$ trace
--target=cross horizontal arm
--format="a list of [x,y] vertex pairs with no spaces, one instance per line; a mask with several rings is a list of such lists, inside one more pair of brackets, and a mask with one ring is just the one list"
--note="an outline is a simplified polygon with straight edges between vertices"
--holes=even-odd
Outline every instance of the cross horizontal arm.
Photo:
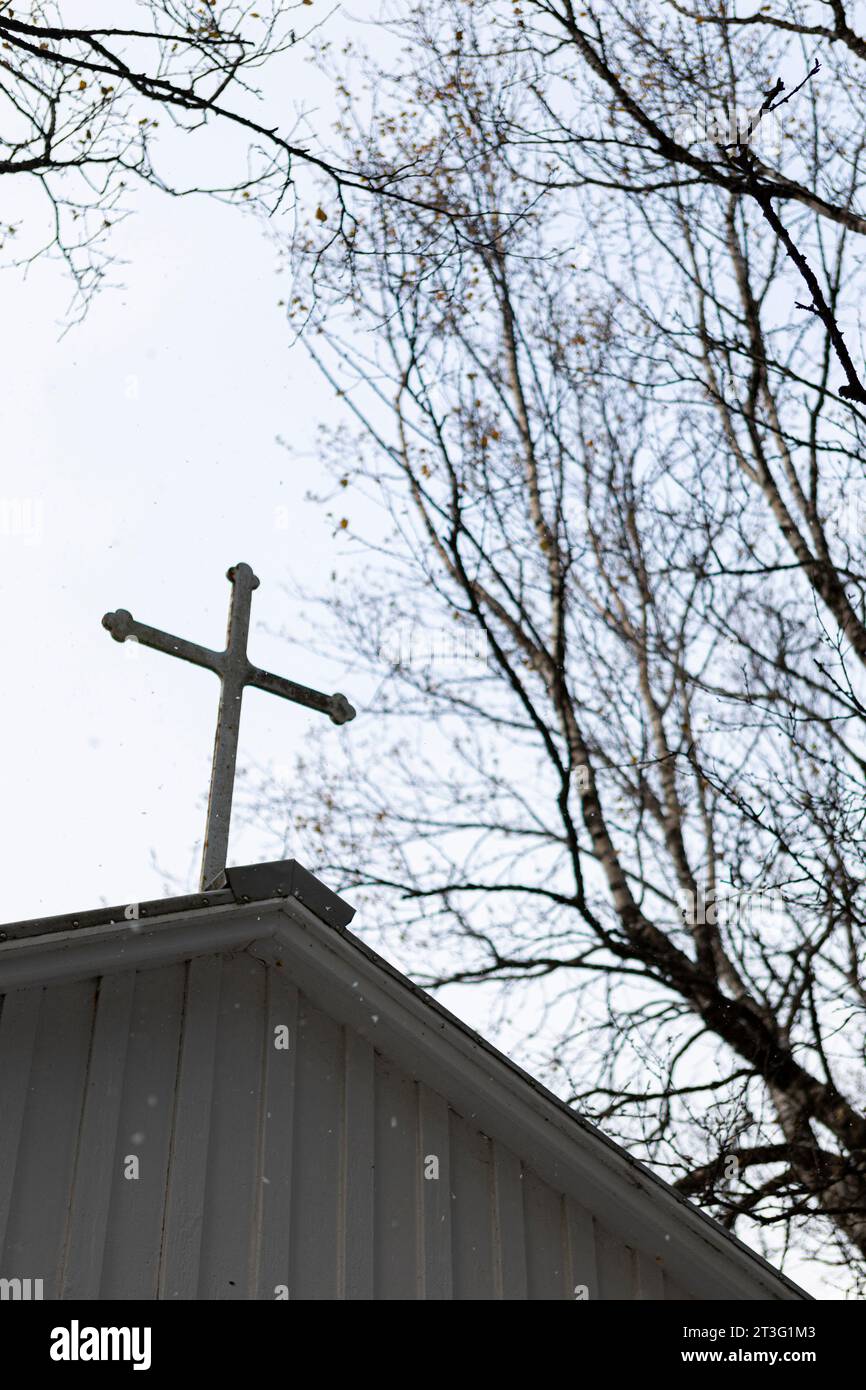
[[120,609],[115,612],[104,614],[102,624],[116,641],[121,642],[131,639],[149,647],[162,651],[211,670],[222,676],[225,665],[224,653],[220,653],[136,621],[127,610]]
[[328,714],[332,722],[338,725],[351,721],[356,716],[356,710],[341,693],[328,695],[259,668],[249,666],[245,678],[245,684],[255,687],[297,703]]

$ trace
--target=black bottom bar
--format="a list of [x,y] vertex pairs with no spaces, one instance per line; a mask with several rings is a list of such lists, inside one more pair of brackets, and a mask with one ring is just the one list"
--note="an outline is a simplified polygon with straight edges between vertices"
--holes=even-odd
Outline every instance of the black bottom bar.
[[[342,1368],[363,1367],[366,1379],[377,1364],[385,1380],[435,1380],[436,1368],[450,1376],[458,1364],[465,1373],[468,1347],[473,1367],[513,1383],[515,1354],[536,1379],[550,1364],[551,1353],[570,1366],[577,1383],[594,1367],[609,1376],[685,1373],[690,1379],[710,1369],[760,1371],[772,1384],[775,1376],[797,1367],[826,1379],[860,1363],[864,1317],[861,1305],[855,1302],[775,1303],[657,1303],[577,1302],[549,1311],[527,1304],[492,1313],[493,1325],[476,1305],[469,1309],[428,1308],[415,1324],[365,1305],[363,1309],[291,1303],[33,1303],[0,1302],[0,1331],[5,1363],[23,1371],[47,1372],[53,1384],[72,1376],[99,1377],[99,1371],[143,1377],[190,1372],[219,1376],[220,1382],[273,1367],[291,1379],[310,1378],[309,1361],[330,1379]],[[443,1334],[459,1336],[461,1345],[441,1341]]]

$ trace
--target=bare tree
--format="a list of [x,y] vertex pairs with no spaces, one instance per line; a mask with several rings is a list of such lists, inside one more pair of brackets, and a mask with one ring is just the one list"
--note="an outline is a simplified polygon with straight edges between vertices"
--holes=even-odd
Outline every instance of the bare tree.
[[[349,263],[309,241],[295,300],[308,347],[357,421],[327,439],[341,501],[334,528],[357,547],[351,599],[344,578],[331,601],[352,658],[379,682],[351,766],[309,771],[305,803],[290,813],[315,861],[387,903],[399,922],[399,950],[425,984],[480,984],[545,1021],[531,1028],[558,1089],[722,1217],[782,1254],[790,1239],[818,1259],[863,1270],[866,1253],[866,1119],[863,859],[866,606],[862,353],[853,347],[863,231],[859,90],[866,50],[842,4],[773,3],[744,23],[729,4],[490,6],[447,0],[394,19],[406,47],[405,68],[375,71],[375,112],[345,104],[345,146],[370,169],[409,168],[403,203],[380,201],[355,238]],[[280,788],[258,787],[258,810],[273,828],[283,815]],[[363,541],[351,513],[380,504],[384,522]],[[779,114],[780,68],[794,68],[796,95]],[[302,280],[311,259],[317,268],[314,309]],[[482,642],[486,659],[466,660],[466,643]],[[778,150],[762,149],[775,120]]]
[[[259,82],[262,69],[272,69],[288,51],[299,66],[319,25],[310,12],[312,1],[146,0],[109,8],[107,20],[75,26],[66,21],[73,7],[50,0],[34,0],[26,5],[0,0],[0,175],[17,176],[18,201],[5,200],[0,243],[15,263],[26,264],[48,251],[61,255],[71,275],[75,291],[72,319],[80,318],[111,265],[110,229],[128,210],[131,185],[141,181],[175,197],[198,192],[246,204],[270,216],[283,207],[300,167],[327,175],[329,194],[342,214],[329,227],[335,239],[348,234],[354,221],[346,206],[346,192],[371,190],[363,171],[329,162],[296,138],[297,132],[264,123]],[[190,180],[177,171],[177,140],[165,140],[167,126],[177,135],[196,135],[196,177]],[[206,132],[218,131],[217,147],[203,143]],[[207,165],[218,165],[218,177],[206,180]],[[39,192],[39,200],[24,198],[30,186]],[[376,190],[381,196],[393,180],[385,180]]]

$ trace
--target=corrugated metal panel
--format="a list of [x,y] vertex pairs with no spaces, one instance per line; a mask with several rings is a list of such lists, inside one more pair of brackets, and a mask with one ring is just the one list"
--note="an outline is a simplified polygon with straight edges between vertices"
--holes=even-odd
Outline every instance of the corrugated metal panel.
[[[575,1186],[558,1157],[543,1178],[522,1153],[480,1123],[473,1108],[423,1077],[379,1018],[312,997],[303,969],[259,956],[255,946],[147,968],[117,970],[101,977],[17,989],[3,997],[0,1015],[0,1278],[43,1279],[46,1298],[127,1299],[275,1299],[286,1285],[291,1299],[574,1299],[576,1286],[586,1286],[591,1299],[679,1299],[692,1296],[680,1257],[675,1282],[665,1266],[685,1236],[673,1229],[668,1247],[631,1241],[575,1195]],[[699,1296],[731,1296],[729,1270],[715,1295],[705,1285]],[[275,1028],[289,1028],[289,1049],[274,1047]],[[394,1046],[379,1050],[377,1036],[390,1037]],[[742,1297],[787,1295],[746,1291]]]
[[[3,1210],[7,1213],[0,1265],[4,1277],[43,1278],[46,1297],[97,1299],[273,1299],[283,1283],[295,1299],[569,1298],[602,1250],[602,1297],[634,1297],[631,1260],[572,1203],[572,1230],[588,1232],[570,1246],[564,1198],[449,1107],[445,1099],[408,1076],[357,1034],[319,1011],[279,975],[244,953],[9,994],[0,1017],[0,1075],[3,1079]],[[273,1029],[282,1022],[291,1030],[288,1051],[273,1047]],[[439,1179],[423,1176],[430,1157],[439,1160]],[[127,1176],[130,1156],[139,1159],[139,1177]]]

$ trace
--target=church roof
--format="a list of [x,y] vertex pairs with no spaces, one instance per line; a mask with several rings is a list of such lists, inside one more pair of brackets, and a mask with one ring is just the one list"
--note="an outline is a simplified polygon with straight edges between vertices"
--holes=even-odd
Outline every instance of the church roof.
[[[6,1101],[6,1143],[22,1174],[28,1143],[45,1142],[45,1119],[29,1115],[57,1080],[58,1061],[40,1060],[39,1028],[47,1028],[43,991],[57,990],[57,1010],[71,1009],[72,1029],[93,1030],[69,1090],[80,1086],[83,1115],[70,1116],[69,1237],[58,1260],[56,1297],[274,1297],[272,1289],[296,1281],[290,1297],[569,1297],[585,1286],[591,1298],[804,1299],[806,1294],[385,961],[347,929],[354,910],[294,860],[229,870],[226,889],[11,924],[0,930],[0,1109]],[[173,1132],[162,1135],[164,1152],[153,1216],[152,1284],[140,1284],[118,1265],[117,1247],[129,1243],[128,1188],[110,1169],[139,1092],[147,1088],[148,1050],[136,1051],[160,997],[134,982],[161,969],[169,994],[177,975],[177,1060],[166,1054],[174,1081]],[[256,1245],[255,1271],[224,1290],[206,1219],[197,1259],[172,1245],[171,1203],[203,1186],[202,1165],[211,1176],[198,1204],[213,1201],[225,1225],[225,1203],[237,1192],[238,1251]],[[49,1199],[5,1179],[0,1162],[0,1276],[38,1251],[51,1264],[54,1248],[27,1207]],[[273,1091],[267,1037],[273,1023],[292,1013],[293,1086]],[[219,1194],[227,1147],[247,1142],[231,1116],[251,1092],[249,1154],[238,1152],[234,1168],[258,1175]],[[444,1180],[433,1185],[414,1173],[415,1156],[441,1155]],[[274,1234],[290,1225],[306,1253],[297,1268]],[[268,1125],[284,1126],[281,1153],[293,1153],[294,1177],[269,1148]],[[117,1108],[86,1110],[93,1086],[113,1087]],[[403,1295],[388,1291],[390,1278],[416,1289]],[[186,1123],[197,1155],[189,1158],[182,1139]],[[192,1164],[186,1180],[170,1167],[176,1161]],[[22,1277],[42,1277],[29,1267],[11,1270]],[[80,1220],[82,1249],[76,1256],[76,1220]],[[121,1035],[125,1062],[113,1061]],[[93,1225],[102,1244],[93,1257]],[[204,1124],[211,1141],[195,1138]],[[209,965],[219,959],[219,984]]]

